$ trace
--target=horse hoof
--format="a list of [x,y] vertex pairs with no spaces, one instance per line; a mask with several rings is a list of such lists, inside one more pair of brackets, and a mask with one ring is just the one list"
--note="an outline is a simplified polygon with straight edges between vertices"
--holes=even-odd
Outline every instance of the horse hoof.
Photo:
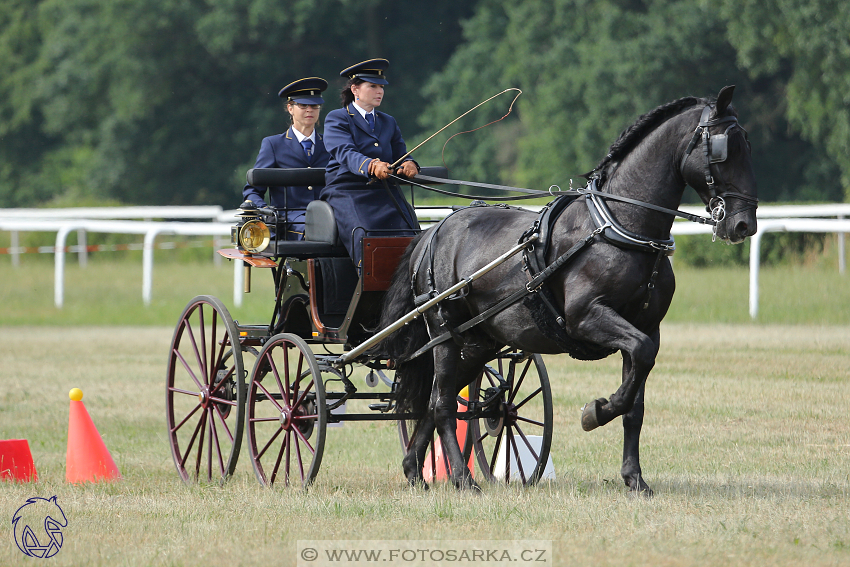
[[603,399],[598,399],[585,405],[582,411],[581,424],[584,431],[589,432],[600,426],[597,413],[600,406],[608,401]]
[[471,479],[467,482],[461,482],[455,486],[460,490],[476,494],[483,494],[483,491],[478,483]]
[[408,486],[412,489],[420,489],[424,491],[428,491],[429,487],[428,483],[422,478],[408,478]]
[[640,489],[634,489],[629,491],[628,496],[635,499],[639,498],[650,499],[654,498],[654,493],[651,488],[647,487]]

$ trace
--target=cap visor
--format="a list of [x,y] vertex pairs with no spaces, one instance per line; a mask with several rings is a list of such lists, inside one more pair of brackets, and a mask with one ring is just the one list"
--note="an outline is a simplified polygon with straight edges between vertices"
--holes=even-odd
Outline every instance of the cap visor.
[[314,96],[316,97],[296,97],[292,99],[294,102],[303,104],[314,105],[321,105],[325,103],[322,97]]

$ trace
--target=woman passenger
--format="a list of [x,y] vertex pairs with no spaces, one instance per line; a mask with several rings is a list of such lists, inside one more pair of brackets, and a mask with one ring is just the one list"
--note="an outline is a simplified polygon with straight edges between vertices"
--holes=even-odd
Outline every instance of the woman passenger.
[[[297,80],[282,88],[277,96],[284,98],[286,110],[290,115],[291,125],[285,133],[263,138],[254,168],[323,168],[327,165],[329,157],[321,136],[316,129],[323,100],[321,94],[329,84],[323,79],[314,77]],[[273,207],[287,210],[288,229],[282,239],[289,240],[303,240],[305,211],[308,203],[318,197],[323,186],[283,186],[269,187],[269,204]],[[259,207],[267,207],[265,199],[266,188],[246,185],[243,190],[243,198],[251,201]]]

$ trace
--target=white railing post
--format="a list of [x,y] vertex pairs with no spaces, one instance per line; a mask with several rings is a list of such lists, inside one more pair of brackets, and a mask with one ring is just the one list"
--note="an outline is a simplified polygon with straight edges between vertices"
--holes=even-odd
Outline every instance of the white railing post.
[[19,267],[20,261],[19,234],[17,230],[13,230],[10,234],[10,252],[11,256],[12,266]]
[[142,289],[143,301],[146,306],[151,305],[152,295],[152,278],[155,241],[156,237],[163,230],[158,228],[150,228],[145,235],[143,249],[143,284]]
[[72,229],[70,226],[63,226],[57,232],[54,251],[55,257],[54,280],[54,303],[57,308],[62,308],[64,301],[64,277],[65,255],[65,248],[67,236]]
[[[840,231],[837,235],[838,239],[838,257],[839,273],[844,274],[846,270],[845,243],[845,233]],[[844,220],[844,215],[838,215],[838,220]]]
[[749,279],[749,313],[751,318],[755,320],[758,314],[759,294],[759,279],[760,257],[760,244],[761,238],[764,233],[764,229],[760,228],[755,234],[750,237]]

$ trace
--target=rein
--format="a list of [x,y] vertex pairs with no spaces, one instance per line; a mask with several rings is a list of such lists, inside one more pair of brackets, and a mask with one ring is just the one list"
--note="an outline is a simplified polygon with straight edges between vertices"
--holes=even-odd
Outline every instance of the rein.
[[[596,179],[591,177],[585,189],[569,190],[544,191],[515,187],[432,177],[419,174],[415,178],[434,183],[441,183],[453,185],[461,185],[525,193],[529,196],[512,196],[499,198],[499,200],[517,200],[562,195],[572,196],[595,195],[606,199],[618,201],[639,206],[674,216],[680,217],[693,222],[715,226],[723,217],[715,220],[714,215],[710,218],[692,214],[613,194],[596,190]],[[466,195],[437,189],[414,181],[409,179],[391,175],[391,177],[405,184],[411,184],[424,189],[447,195],[459,197],[471,200],[497,200],[493,197]]]

